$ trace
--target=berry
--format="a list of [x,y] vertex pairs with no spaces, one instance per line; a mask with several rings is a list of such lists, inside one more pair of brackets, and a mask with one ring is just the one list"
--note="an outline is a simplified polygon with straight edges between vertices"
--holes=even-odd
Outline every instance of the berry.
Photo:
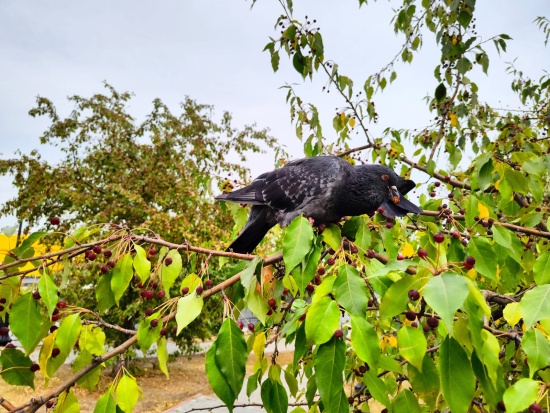
[[164,261],[164,263],[166,266],[170,266],[172,264],[173,260],[171,257],[167,257]]
[[244,324],[240,321],[237,321],[237,323],[238,327],[242,330],[244,328]]
[[145,316],[149,317],[150,316],[153,314],[154,310],[152,308],[148,307],[147,309],[146,307],[144,314],[145,312]]
[[393,223],[389,222],[386,223],[386,228],[389,229],[391,229],[393,227]]
[[271,307],[266,314],[267,316],[271,316],[273,314],[273,310]]
[[405,314],[407,320],[412,321],[416,320],[417,314],[415,312],[411,311],[407,311]]
[[424,332],[428,332],[430,331],[430,327],[427,325],[423,325],[423,330]]
[[418,327],[418,323],[417,321],[413,321],[411,324],[411,327],[416,328]]
[[60,314],[52,314],[51,321],[54,322],[58,321],[60,318]]
[[268,300],[268,303],[269,307],[274,308],[275,308],[277,304],[275,299],[272,298]]
[[51,353],[51,357],[54,358],[58,356],[61,352],[62,351],[58,348],[53,348]]
[[448,196],[449,199],[453,199],[454,198],[454,194],[453,193],[449,193]]
[[52,326],[51,326],[49,330],[50,332],[51,333],[52,333],[58,329],[58,326],[54,325]]
[[159,299],[161,299],[165,297],[165,294],[164,290],[160,290],[156,293],[156,297]]
[[213,281],[211,279],[207,279],[204,283],[204,287],[207,289],[210,289],[213,285]]
[[476,261],[474,257],[470,256],[468,256],[467,258],[466,256],[465,263],[473,267],[475,265]]
[[166,336],[168,332],[167,329],[168,328],[163,327],[160,332],[161,337],[162,336]]
[[110,258],[112,255],[112,251],[108,249],[107,249],[103,251],[103,254],[105,258]]
[[306,291],[311,294],[312,292],[313,294],[314,288],[313,284],[309,283],[306,287]]
[[145,298],[149,300],[154,298],[154,294],[155,294],[153,290],[145,290]]
[[0,298],[0,304],[4,304],[8,301],[7,300],[6,298]]
[[435,181],[434,184],[435,187],[440,187],[441,183],[439,181]]
[[85,253],[85,258],[89,261],[94,261],[97,257],[97,255],[92,251],[90,250]]
[[321,277],[317,275],[314,278],[315,285],[320,285],[322,281]]
[[155,282],[152,282],[151,286],[153,290],[156,290],[158,286],[158,284],[155,280]]
[[33,299],[38,300],[42,297],[41,296],[38,290],[36,290],[32,292]]
[[103,275],[104,274],[110,271],[110,267],[106,265],[102,265],[104,266],[101,266],[100,271]]
[[449,183],[451,179],[450,176],[445,176],[444,179],[445,182]]
[[543,210],[539,207],[538,207],[534,209],[536,210],[535,211],[538,213],[542,211]]
[[14,344],[10,342],[11,343],[7,343],[5,346],[5,348],[15,348],[15,345]]
[[200,286],[197,286],[195,291],[197,295],[200,295],[203,291],[203,287],[199,285]]
[[67,305],[66,301],[60,300],[62,301],[60,301],[56,304],[57,308],[62,309],[66,308],[67,306]]
[[152,328],[156,328],[158,326],[159,322],[159,320],[157,319],[153,319],[150,321],[150,325]]
[[157,254],[157,250],[153,247],[151,247],[148,252],[149,254],[149,255],[153,256]]
[[338,338],[342,338],[343,336],[343,331],[341,329],[337,329],[334,333],[334,337]]
[[56,216],[50,218],[50,223],[51,225],[55,225],[56,226],[60,224],[60,218]]
[[456,239],[459,239],[460,237],[460,233],[459,231],[455,231],[452,233],[452,237]]
[[317,270],[317,274],[321,276],[325,274],[326,272],[325,268],[323,267],[319,267]]
[[400,253],[398,254],[396,259],[399,261],[404,260],[404,256]]
[[386,211],[382,208],[380,206],[377,210],[377,212],[380,214],[382,214]]
[[367,367],[365,365],[361,365],[360,367],[359,365],[359,371],[362,375],[363,374],[367,371]]
[[335,264],[335,259],[331,257],[329,259],[328,257],[327,264],[328,265],[330,265],[331,266]]
[[367,257],[372,259],[373,257],[374,259],[376,254],[374,250],[368,250],[367,253]]
[[371,299],[367,301],[369,302],[367,303],[368,307],[373,307],[374,305],[374,301]]
[[409,290],[409,300],[416,301],[420,298],[420,292],[419,294],[418,290]]
[[111,260],[112,261],[108,261],[106,264],[108,267],[113,268],[114,268],[116,264],[115,262]]
[[499,401],[497,404],[497,409],[498,407],[499,411],[503,411],[502,412],[506,411],[505,405],[503,401]]
[[247,327],[249,331],[254,332],[255,325],[253,323],[249,323]]
[[418,256],[423,259],[424,259],[428,256],[428,252],[427,251],[423,249],[419,249],[418,252]]
[[184,295],[188,294],[189,290],[189,288],[187,287],[183,287],[181,291],[182,295]]
[[541,413],[543,412],[542,408],[539,404],[535,402],[536,403],[531,404],[528,409],[528,412],[533,413]]
[[92,250],[95,254],[101,254],[102,250],[102,247],[99,245],[95,245]]
[[465,262],[464,264],[463,262],[463,268],[467,270],[470,270],[474,267]]
[[355,399],[354,398],[353,396],[349,396],[348,398],[348,402],[351,406],[353,404]]
[[328,253],[329,255],[333,255],[335,252],[336,251],[332,248],[329,248]]
[[46,408],[49,409],[53,407],[54,406],[54,402],[51,400],[46,403]]
[[430,328],[434,329],[438,327],[439,323],[439,320],[435,317],[429,317],[427,320],[427,324]]
[[436,192],[435,191],[431,191],[429,195],[431,196],[429,197],[435,197],[436,196]]
[[40,366],[37,364],[35,363],[30,366],[30,371],[34,373],[35,372],[39,370],[40,370]]
[[358,247],[354,245],[353,245],[350,250],[351,253],[353,254],[357,254],[358,252]]
[[0,327],[0,335],[3,336],[8,335],[9,333],[9,328],[4,326],[5,327]]
[[289,294],[289,290],[285,288],[283,291],[283,295],[288,295]]
[[434,234],[433,238],[436,243],[442,243],[444,240],[444,234],[440,232],[435,234]]

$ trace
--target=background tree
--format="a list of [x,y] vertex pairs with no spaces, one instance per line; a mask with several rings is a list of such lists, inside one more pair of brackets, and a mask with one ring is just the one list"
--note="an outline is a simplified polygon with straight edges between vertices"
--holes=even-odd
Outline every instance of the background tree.
[[[178,333],[201,315],[206,298],[222,294],[225,320],[206,358],[207,375],[215,392],[231,410],[244,385],[246,356],[252,351],[257,360],[245,392],[260,391],[266,412],[287,412],[289,394],[310,411],[349,412],[352,408],[367,412],[373,398],[388,412],[511,412],[548,410],[550,343],[550,296],[547,173],[550,160],[548,139],[550,78],[544,73],[539,80],[528,79],[519,69],[509,66],[513,89],[519,96],[517,109],[504,111],[480,100],[475,65],[489,72],[487,44],[504,54],[511,37],[502,33],[485,42],[475,34],[475,0],[402,1],[393,21],[395,31],[406,36],[397,57],[364,81],[362,94],[356,91],[354,82],[326,57],[321,33],[314,19],[301,22],[293,16],[292,2],[281,2],[283,14],[277,20],[278,36],[266,45],[275,71],[286,53],[301,76],[315,80],[320,76],[338,96],[341,107],[332,122],[337,136],[331,141],[322,134],[319,111],[289,87],[288,99],[293,120],[307,156],[333,152],[340,147],[352,162],[359,156],[390,165],[404,174],[417,169],[427,180],[419,199],[424,211],[418,219],[388,220],[382,215],[356,217],[315,230],[305,217],[299,217],[283,232],[282,253],[265,258],[206,249],[187,243],[175,243],[129,230],[105,230],[106,238],[70,233],[64,250],[36,261],[43,274],[39,281],[40,301],[16,287],[24,273],[18,269],[31,247],[30,241],[10,253],[0,287],[12,320],[21,319],[33,324],[31,330],[12,325],[27,354],[43,339],[42,356],[38,365],[17,348],[2,351],[2,378],[14,384],[33,385],[35,370],[51,376],[78,338],[80,351],[75,376],[50,391],[18,408],[33,411],[48,400],[56,400],[58,411],[78,404],[71,387],[81,379],[90,384],[104,361],[123,353],[136,344],[144,349],[157,342],[160,368],[166,369],[166,340],[162,330],[175,319]],[[442,56],[434,64],[434,91],[427,106],[437,120],[416,132],[394,129],[390,123],[382,137],[368,133],[368,122],[389,122],[376,114],[375,98],[396,78],[398,62],[411,63],[424,38],[435,38]],[[95,314],[78,308],[62,309],[60,329],[47,333],[58,298],[48,268],[61,259],[87,254],[97,246],[110,249],[118,260],[113,270],[100,277],[95,287],[101,306]],[[142,317],[138,330],[121,345],[109,351],[97,352],[104,329],[121,327],[104,323],[101,316],[130,292],[133,278],[162,285],[165,296],[153,312]],[[132,410],[137,400],[135,379],[122,368],[109,389],[98,401],[98,411]],[[266,343],[293,342],[295,355],[289,366],[280,366],[276,352],[268,362],[264,352]],[[248,307],[259,320],[259,325],[249,324],[246,338],[235,319],[243,307]],[[200,268],[180,273],[190,254],[207,254]],[[211,283],[210,276],[220,265],[233,275],[219,284]],[[366,145],[349,149],[351,131],[363,132]],[[152,243],[161,249],[158,258],[148,261],[146,250]],[[546,19],[540,17],[536,22],[547,35]],[[248,260],[232,266],[228,258]]]

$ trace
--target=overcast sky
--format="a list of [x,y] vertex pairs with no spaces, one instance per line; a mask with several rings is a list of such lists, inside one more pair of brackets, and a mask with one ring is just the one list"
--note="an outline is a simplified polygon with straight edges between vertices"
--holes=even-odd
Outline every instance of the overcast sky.
[[[343,105],[334,94],[320,93],[325,80],[320,77],[315,83],[305,81],[292,69],[289,61],[282,57],[280,72],[273,74],[267,52],[261,52],[271,36],[275,36],[274,23],[282,8],[276,0],[259,0],[251,11],[251,2],[242,0],[82,1],[2,0],[0,9],[0,157],[9,159],[18,149],[26,153],[37,148],[50,160],[56,160],[56,153],[40,147],[38,138],[47,125],[46,119],[34,119],[27,115],[38,95],[50,98],[64,117],[71,109],[65,98],[70,95],[88,96],[103,91],[103,80],[120,90],[136,93],[131,105],[132,114],[140,121],[151,108],[151,101],[158,96],[174,110],[187,95],[201,103],[215,105],[217,115],[228,109],[233,115],[237,126],[256,122],[259,127],[269,127],[272,135],[285,144],[293,157],[302,157],[302,147],[289,120],[289,108],[285,102],[285,91],[278,88],[286,83],[297,83],[299,92],[325,112],[324,134],[332,137],[331,120],[335,108]],[[359,9],[357,0],[295,0],[295,16],[301,19],[307,14],[319,23],[325,44],[325,57],[339,62],[341,73],[352,77],[358,90],[366,78],[386,64],[400,48],[401,38],[394,35],[390,20],[398,3],[379,0]],[[532,22],[539,15],[550,17],[550,0],[500,0],[478,2],[478,30],[483,39],[502,32],[512,35],[508,53],[499,57],[491,45],[486,45],[491,57],[490,77],[475,72],[475,80],[481,87],[483,99],[506,106],[516,104],[509,86],[511,79],[504,74],[505,62],[518,58],[516,65],[534,77],[542,75],[541,68],[550,68],[550,48],[543,48],[544,36]],[[412,66],[397,65],[398,79],[376,102],[381,124],[371,127],[375,134],[387,127],[422,128],[430,117],[422,97],[433,93],[436,83],[432,73],[438,59],[432,37],[426,36],[424,49],[414,60]],[[254,177],[273,164],[273,155],[252,159],[251,166]],[[15,195],[10,178],[0,178],[0,204]],[[0,226],[15,224],[15,218],[0,218]]]

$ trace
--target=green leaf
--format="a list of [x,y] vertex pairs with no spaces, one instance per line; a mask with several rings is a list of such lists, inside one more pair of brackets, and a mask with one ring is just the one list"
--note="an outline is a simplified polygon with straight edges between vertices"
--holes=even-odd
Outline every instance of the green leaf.
[[380,351],[378,335],[370,323],[369,323],[363,318],[352,314],[351,319],[351,344],[357,355],[361,360],[369,364],[370,368],[377,368],[380,357]]
[[116,413],[116,402],[112,394],[110,389],[99,398],[94,409],[93,413]]
[[283,258],[285,263],[287,276],[297,265],[299,265],[306,256],[310,250],[314,235],[311,224],[307,219],[302,216],[297,216],[292,222],[285,231],[283,242]]
[[440,102],[445,98],[447,91],[445,85],[442,83],[440,83],[435,90],[435,96],[436,100]]
[[285,389],[278,381],[267,378],[263,383],[261,387],[261,398],[267,413],[287,413],[288,405],[288,396]]
[[[160,337],[160,332],[163,326],[161,321],[159,319],[160,315],[161,314],[157,312],[147,317],[140,322],[137,333],[137,338],[138,344],[140,348],[143,352],[147,352],[153,343],[157,341]],[[159,320],[158,325],[155,327],[150,326],[153,319]]]
[[204,303],[202,296],[197,295],[194,291],[178,300],[176,317],[177,329],[177,335],[179,335],[181,331],[195,319],[199,316],[202,310]]
[[[334,337],[331,340],[319,346],[314,361],[316,382],[319,392],[320,397],[324,405],[327,412],[336,413],[340,412],[345,413],[349,412],[349,406],[343,390],[343,376],[346,358],[346,346],[342,340]],[[346,402],[342,404],[342,396]]]
[[417,369],[412,365],[408,365],[408,376],[414,391],[420,395],[428,405],[435,403],[436,398],[439,393],[440,387],[440,381],[437,369],[430,355],[426,353],[424,356],[422,366],[422,370]]
[[481,360],[487,368],[488,377],[489,377],[494,385],[496,385],[500,376],[502,372],[498,370],[501,366],[499,358],[500,345],[496,337],[489,332],[484,330],[481,331],[481,336],[483,343],[481,350],[479,354]]
[[485,366],[483,366],[476,353],[474,350],[471,356],[472,368],[478,380],[482,390],[484,399],[496,410],[496,406],[498,402],[502,400],[502,394],[498,394],[492,382],[489,380]]
[[453,413],[464,413],[468,412],[475,390],[475,379],[470,362],[465,351],[462,347],[454,338],[447,336],[440,346],[440,363],[439,365],[442,391],[446,401]]
[[407,361],[419,370],[422,371],[422,367],[427,348],[427,342],[424,333],[418,328],[407,326],[400,328],[397,334],[397,337],[399,352]]
[[303,295],[306,287],[308,283],[312,280],[316,273],[317,268],[321,255],[321,251],[320,247],[314,244],[302,264],[293,270],[293,275],[301,295]]
[[280,59],[279,51],[274,51],[271,55],[271,63],[273,71],[276,72],[278,71]]
[[333,224],[328,224],[322,234],[323,241],[336,251],[341,248],[342,238],[340,229],[337,225]]
[[[91,392],[95,389],[99,381],[101,375],[102,365],[96,367],[89,371],[83,376],[77,380],[77,384]],[[86,350],[82,350],[77,356],[73,362],[71,367],[74,374],[75,373],[89,365],[93,361],[94,356]]]
[[112,272],[111,287],[116,304],[119,305],[120,299],[128,287],[133,276],[133,265],[132,258],[130,254],[126,254],[118,260]]
[[115,391],[117,404],[123,411],[127,413],[132,412],[139,398],[140,393],[142,393],[141,390],[137,384],[136,379],[128,374],[124,374],[119,381],[116,387]]
[[496,274],[497,268],[496,255],[492,246],[485,236],[479,236],[477,237],[472,237],[468,245],[468,254],[472,256],[476,259],[475,269],[485,277],[496,281]]
[[40,278],[38,285],[38,290],[41,296],[42,300],[48,309],[48,314],[50,318],[56,307],[58,300],[58,290],[56,285],[52,279],[48,274],[43,274]]
[[456,274],[450,273],[445,273],[440,276],[431,278],[424,288],[424,297],[429,306],[440,316],[450,334],[452,334],[453,324],[453,318],[456,311],[464,302],[469,293],[468,284],[464,278]]
[[[170,288],[178,277],[182,269],[182,259],[180,254],[177,250],[173,249],[167,253],[165,258],[160,268],[160,278],[162,282],[162,286],[167,296],[169,296],[169,292]],[[172,262],[169,266],[165,264],[167,258],[172,258]]]
[[523,337],[521,348],[527,354],[530,374],[531,379],[537,371],[548,366],[550,358],[550,342],[537,328],[526,331]]
[[355,315],[366,316],[366,309],[368,305],[368,300],[369,294],[368,289],[364,281],[359,275],[357,269],[347,264],[338,267],[338,275],[334,283],[333,288],[335,298],[339,305],[343,306],[349,313]]
[[355,242],[358,247],[362,253],[366,253],[370,246],[371,242],[371,238],[370,229],[368,225],[370,220],[367,218],[362,216],[360,221],[360,225],[356,233],[356,237]]
[[57,400],[54,411],[54,413],[80,413],[80,406],[77,398],[74,393],[72,388],[68,393],[66,392],[61,393]]
[[464,74],[470,70],[472,66],[472,63],[467,58],[463,57],[457,61],[456,66],[457,71],[461,74]]
[[17,338],[25,350],[27,354],[31,353],[43,337],[41,327],[43,323],[47,323],[49,321],[44,319],[40,313],[40,309],[37,301],[33,299],[31,292],[20,296],[13,304],[10,314],[11,321],[10,325],[11,331]]
[[137,275],[138,275],[143,284],[149,277],[151,266],[151,262],[147,258],[146,250],[138,244],[134,244],[134,248],[136,253],[133,259],[133,266]]
[[305,328],[307,342],[319,345],[328,341],[332,338],[334,333],[340,326],[340,312],[337,303],[328,297],[326,296],[311,305],[307,312]]
[[530,328],[538,321],[550,319],[550,284],[544,284],[546,285],[536,286],[531,290],[526,292],[520,303],[520,311],[526,327]]
[[380,316],[382,320],[387,320],[396,315],[401,313],[405,308],[409,300],[408,295],[408,291],[412,289],[420,290],[428,280],[424,277],[417,276],[406,276],[391,285],[384,296],[382,298],[380,306]]
[[421,409],[417,399],[413,393],[409,389],[405,389],[399,393],[397,397],[393,400],[392,405],[392,410],[395,412],[420,413]]
[[550,284],[550,252],[547,251],[538,256],[534,264],[533,268],[534,276],[535,280],[538,285],[545,284]]
[[287,367],[284,371],[285,382],[286,382],[289,389],[290,394],[294,397],[296,397],[297,391],[298,393],[299,387],[298,382],[295,376],[289,371],[291,367]]
[[216,348],[215,361],[221,372],[234,394],[238,395],[242,387],[244,381],[247,356],[247,347],[243,333],[234,320],[227,318],[223,323],[220,329],[219,334],[216,340]]
[[19,255],[23,254],[24,252],[30,248],[36,242],[41,238],[49,232],[34,232],[25,238],[21,244],[17,249]]
[[165,374],[167,378],[169,378],[169,374],[167,364],[169,355],[167,347],[167,342],[166,337],[161,337],[157,344],[157,355],[159,362],[159,367],[161,371]]
[[30,386],[34,391],[34,373],[30,372],[30,367],[33,363],[30,358],[24,355],[20,350],[13,348],[4,348],[0,354],[0,363],[2,367],[2,370],[0,374],[3,380],[10,385],[19,386]]
[[98,303],[98,309],[101,313],[107,310],[116,304],[115,298],[112,289],[111,290],[112,273],[108,273],[99,277],[95,291],[96,298]]
[[301,49],[300,47],[296,47],[295,53],[293,57],[293,66],[297,72],[301,74],[304,78],[305,76],[304,71],[306,63],[306,59],[305,58],[302,54]]
[[373,370],[368,370],[364,375],[363,380],[372,396],[379,402],[388,408],[390,405],[390,401],[388,395],[388,390],[385,385],[383,381],[379,378]]
[[514,413],[522,411],[526,409],[537,399],[540,383],[528,378],[522,378],[505,390],[503,397],[503,401],[506,407],[506,413]]
[[225,377],[216,363],[215,356],[217,352],[217,344],[215,340],[206,354],[206,370],[207,378],[215,394],[225,403],[231,413],[233,411],[233,407],[236,396]]
[[58,329],[55,341],[56,345],[61,351],[60,355],[56,358],[61,359],[67,358],[77,341],[81,331],[82,326],[82,322],[80,318],[80,313],[73,313],[63,318]]

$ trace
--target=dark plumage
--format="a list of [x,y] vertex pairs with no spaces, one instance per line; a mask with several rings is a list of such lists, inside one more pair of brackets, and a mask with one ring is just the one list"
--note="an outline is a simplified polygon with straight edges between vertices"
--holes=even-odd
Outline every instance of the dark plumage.
[[279,169],[259,175],[250,185],[232,192],[220,195],[215,199],[245,204],[252,204],[252,208],[247,222],[239,235],[227,249],[240,253],[251,253],[271,228],[278,223],[282,226],[288,226],[295,217],[302,215],[313,219],[316,225],[337,222],[343,217],[374,213],[380,207],[384,208],[386,216],[400,217],[410,213],[422,213],[421,209],[402,196],[415,187],[415,182],[397,176],[390,168],[379,165],[362,165],[354,166],[337,156],[321,156],[296,160]]

